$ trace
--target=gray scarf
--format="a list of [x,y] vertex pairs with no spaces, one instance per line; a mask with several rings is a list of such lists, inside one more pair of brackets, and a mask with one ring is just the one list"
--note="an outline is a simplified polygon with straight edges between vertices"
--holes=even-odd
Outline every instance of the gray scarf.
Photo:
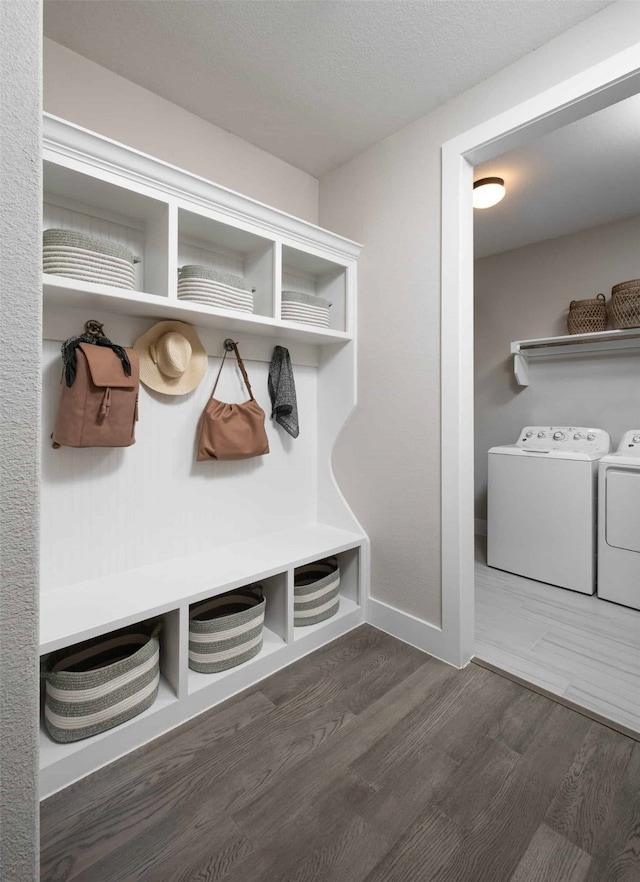
[[272,408],[271,417],[289,433],[293,438],[297,438],[299,434],[298,416],[295,384],[289,352],[285,347],[275,346],[269,370],[268,381],[268,387]]

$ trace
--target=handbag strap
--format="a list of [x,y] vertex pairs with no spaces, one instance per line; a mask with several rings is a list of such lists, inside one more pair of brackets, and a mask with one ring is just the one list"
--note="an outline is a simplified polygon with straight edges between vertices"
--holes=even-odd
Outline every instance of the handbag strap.
[[252,390],[246,370],[238,349],[236,342],[229,338],[224,341],[225,352],[217,375],[211,395],[212,398],[215,393],[226,357],[227,357],[228,352],[233,351],[234,352],[247,389],[251,400],[255,400],[253,395]]

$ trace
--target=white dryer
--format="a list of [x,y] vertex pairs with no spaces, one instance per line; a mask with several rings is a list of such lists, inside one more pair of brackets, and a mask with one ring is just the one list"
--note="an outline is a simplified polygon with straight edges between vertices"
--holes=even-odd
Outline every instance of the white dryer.
[[599,528],[598,551],[598,597],[640,610],[640,428],[624,433],[616,452],[603,458],[599,466]]
[[610,441],[608,433],[600,429],[578,427],[528,426],[523,429],[515,444],[490,449],[488,455],[488,494],[487,561],[489,566],[561,587],[588,594],[594,594],[596,581],[596,504],[598,460],[609,452]]

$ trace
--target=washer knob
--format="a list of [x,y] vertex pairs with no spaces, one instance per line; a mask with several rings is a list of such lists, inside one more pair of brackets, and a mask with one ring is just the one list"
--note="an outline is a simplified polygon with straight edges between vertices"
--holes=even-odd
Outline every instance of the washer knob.
[[583,437],[581,433],[577,433],[573,435],[574,440],[581,440]]
[[532,437],[533,433],[532,431],[529,431],[525,433],[525,437],[528,438]]
[[563,432],[557,431],[553,433],[553,440],[563,440],[565,439],[565,435]]
[[545,437],[545,433],[543,432],[538,432],[537,437],[539,438],[543,438]]
[[596,440],[595,439],[595,434],[591,433],[590,432],[587,436],[587,440],[590,441]]
[[640,443],[640,435],[634,435],[632,439],[633,443]]

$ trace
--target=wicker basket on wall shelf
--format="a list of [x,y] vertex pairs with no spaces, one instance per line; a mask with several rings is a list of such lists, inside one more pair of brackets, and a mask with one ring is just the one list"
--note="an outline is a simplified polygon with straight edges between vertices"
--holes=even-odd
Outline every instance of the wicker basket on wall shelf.
[[640,279],[633,279],[613,286],[611,294],[610,309],[610,315],[613,329],[635,328],[640,327]]
[[570,301],[567,323],[569,334],[578,334],[599,332],[606,330],[607,320],[606,300],[604,294],[600,293],[596,298]]

